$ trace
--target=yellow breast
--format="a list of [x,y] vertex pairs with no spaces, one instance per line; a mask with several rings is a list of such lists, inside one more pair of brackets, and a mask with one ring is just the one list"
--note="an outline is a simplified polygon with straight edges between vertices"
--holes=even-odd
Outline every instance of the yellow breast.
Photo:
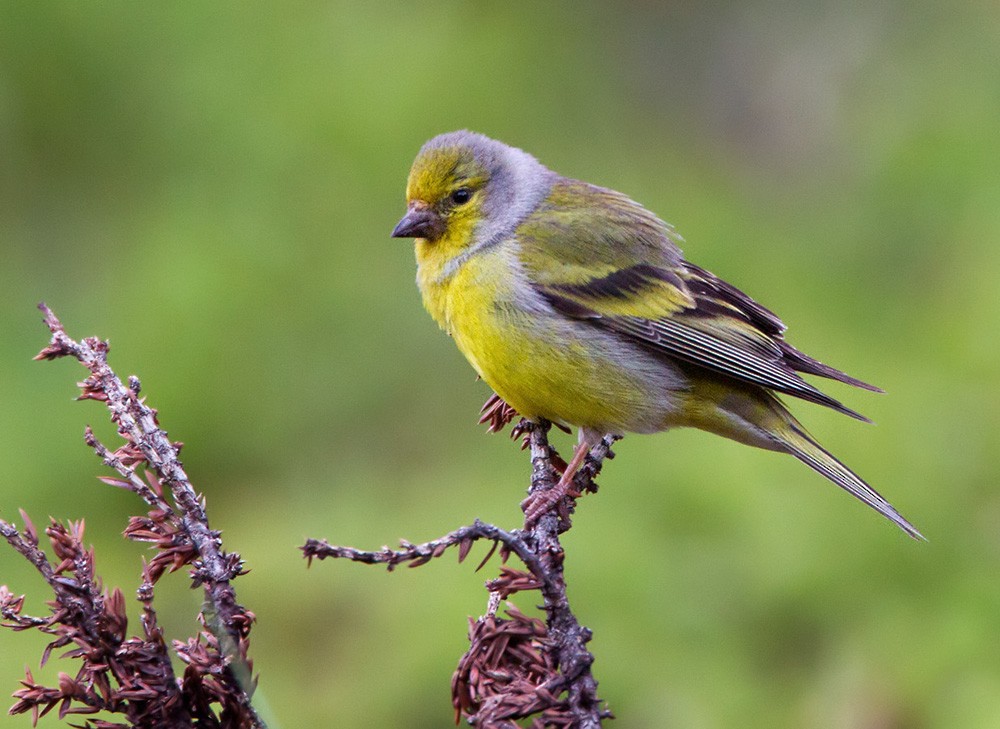
[[441,327],[452,336],[460,350],[484,380],[521,415],[611,432],[659,430],[663,424],[668,373],[641,352],[622,353],[620,343],[591,324],[569,320],[534,301],[527,281],[518,278],[520,270],[511,247],[497,246],[470,257],[458,265],[444,261],[432,244],[417,243],[418,280],[425,306]]
[[504,380],[503,374],[499,378],[495,375],[508,369],[503,365],[514,343],[525,337],[517,325],[520,318],[512,304],[515,298],[514,282],[499,250],[480,254],[458,263],[456,258],[446,259],[437,242],[432,245],[421,240],[417,244],[418,282],[426,309],[444,330],[455,339],[457,345],[482,378],[492,385],[496,379]]

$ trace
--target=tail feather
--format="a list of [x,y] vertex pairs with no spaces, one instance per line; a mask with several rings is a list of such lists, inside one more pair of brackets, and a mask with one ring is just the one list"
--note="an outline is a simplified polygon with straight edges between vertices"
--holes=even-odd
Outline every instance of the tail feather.
[[784,449],[834,483],[893,522],[912,538],[926,541],[925,537],[885,499],[862,479],[821,446],[794,421],[789,424],[792,430],[792,437],[781,438]]
[[874,489],[813,439],[773,392],[761,387],[740,386],[736,383],[707,378],[695,381],[682,410],[684,418],[668,425],[683,425],[695,427],[753,446],[780,452],[789,453],[894,523],[913,539],[924,540],[923,535]]
[[778,344],[782,351],[785,361],[796,371],[819,376],[831,379],[874,392],[883,393],[881,388],[853,377],[835,368],[821,362],[800,351],[784,340],[779,340]]

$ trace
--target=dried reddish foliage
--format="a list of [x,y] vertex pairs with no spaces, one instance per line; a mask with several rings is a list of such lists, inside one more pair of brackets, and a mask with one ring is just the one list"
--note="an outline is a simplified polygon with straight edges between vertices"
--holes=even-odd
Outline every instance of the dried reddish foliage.
[[[76,674],[60,673],[57,688],[37,683],[29,669],[10,714],[31,713],[33,722],[56,709],[60,718],[101,713],[121,717],[118,723],[101,718],[88,718],[83,726],[92,729],[133,728],[142,729],[251,729],[265,726],[249,702],[255,687],[247,644],[254,615],[236,602],[231,580],[244,573],[240,555],[223,551],[219,533],[210,529],[203,499],[195,493],[178,458],[181,444],[170,442],[157,421],[157,413],[139,397],[140,382],[131,376],[126,387],[107,364],[108,343],[90,337],[77,342],[69,338],[51,311],[41,304],[53,340],[35,359],[76,358],[91,372],[80,386],[81,398],[105,403],[124,443],[112,452],[87,427],[84,440],[118,477],[100,477],[103,482],[134,492],[149,505],[145,515],[131,517],[124,533],[129,540],[149,543],[154,555],[144,562],[137,597],[141,606],[140,633],[129,638],[124,596],[119,589],[105,589],[95,570],[93,550],[84,546],[84,522],[60,523],[52,520],[45,531],[53,558],[40,549],[37,531],[25,514],[23,532],[0,520],[0,532],[12,547],[34,565],[53,591],[48,617],[22,615],[23,598],[0,585],[0,614],[2,625],[16,631],[36,629],[53,637],[40,659],[43,666],[55,649],[70,648],[59,657],[77,661]],[[189,567],[192,587],[201,587],[206,599],[194,637],[167,646],[153,605],[155,585],[164,574]],[[176,655],[185,666],[182,677],[175,674],[170,655]]]
[[452,694],[456,712],[456,723],[463,715],[476,717],[478,726],[517,727],[515,719],[541,714],[535,721],[536,726],[573,726],[565,723],[567,704],[545,687],[559,674],[551,649],[552,641],[543,620],[526,616],[509,603],[506,607],[507,619],[491,615],[469,622],[470,648],[461,659],[452,680]]

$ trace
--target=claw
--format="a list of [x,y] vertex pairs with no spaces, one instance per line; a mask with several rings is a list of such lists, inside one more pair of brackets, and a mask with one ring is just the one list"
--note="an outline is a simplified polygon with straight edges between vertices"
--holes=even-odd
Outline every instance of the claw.
[[529,529],[536,524],[539,518],[568,495],[574,498],[579,497],[580,493],[572,489],[574,476],[582,465],[590,449],[590,444],[584,439],[575,448],[573,458],[565,467],[559,481],[552,487],[543,491],[537,491],[522,502],[521,507],[525,514],[525,525]]

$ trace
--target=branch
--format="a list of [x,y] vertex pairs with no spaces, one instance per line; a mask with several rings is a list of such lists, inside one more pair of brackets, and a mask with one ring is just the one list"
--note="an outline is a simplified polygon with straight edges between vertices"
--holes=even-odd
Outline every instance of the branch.
[[[311,539],[301,548],[308,559],[340,558],[367,564],[385,564],[390,571],[401,563],[416,568],[456,546],[460,563],[477,539],[495,543],[480,567],[487,562],[499,545],[503,563],[512,552],[524,563],[528,573],[503,566],[499,577],[486,583],[491,595],[487,615],[470,623],[470,649],[460,661],[451,686],[458,719],[464,714],[474,726],[516,729],[518,720],[535,717],[533,727],[577,727],[595,729],[611,715],[597,696],[597,683],[591,672],[593,657],[586,647],[592,633],[579,623],[567,600],[563,566],[565,556],[558,535],[569,529],[577,495],[598,490],[595,479],[605,458],[614,457],[610,449],[615,438],[608,435],[591,450],[586,462],[574,479],[574,490],[522,529],[507,531],[479,520],[421,545],[403,541],[400,550],[365,551]],[[532,472],[529,498],[556,485],[557,467],[566,465],[547,441],[548,423],[534,424],[523,420],[513,429],[512,437],[524,436],[531,452]],[[495,616],[500,601],[522,590],[540,590],[546,615],[545,623],[523,614],[508,602],[506,619]],[[489,423],[490,432],[499,431],[518,414],[495,395],[483,406],[480,423]]]
[[401,541],[401,549],[392,550],[386,546],[378,551],[364,551],[350,547],[330,545],[326,540],[309,539],[301,549],[311,565],[312,559],[339,558],[367,564],[385,564],[390,572],[399,564],[407,563],[410,568],[420,566],[441,555],[450,547],[459,545],[459,562],[463,562],[475,541],[484,539],[503,544],[505,553],[515,552],[528,566],[542,570],[541,563],[531,549],[520,532],[508,532],[500,528],[476,519],[472,525],[462,527],[438,539],[418,544]]
[[[112,452],[86,427],[84,440],[104,463],[116,471],[119,477],[100,477],[105,483],[132,491],[150,506],[145,516],[132,516],[124,533],[127,539],[150,542],[156,554],[144,565],[137,596],[142,606],[142,637],[126,638],[125,600],[120,590],[105,591],[95,573],[93,551],[83,546],[83,521],[63,525],[53,520],[45,531],[57,560],[53,564],[38,546],[38,534],[26,515],[24,533],[0,520],[0,534],[40,572],[55,594],[52,616],[42,618],[21,615],[23,599],[0,586],[0,612],[5,626],[17,630],[36,628],[56,637],[43,653],[43,666],[53,649],[72,644],[77,647],[63,656],[82,660],[75,678],[61,673],[58,689],[36,684],[29,670],[11,713],[31,712],[35,721],[58,705],[60,719],[70,714],[91,714],[101,711],[124,714],[128,725],[90,719],[86,726],[101,729],[133,727],[141,729],[264,729],[265,725],[250,703],[255,686],[247,651],[254,615],[237,603],[231,580],[244,573],[240,555],[223,551],[219,532],[210,529],[203,498],[196,494],[178,457],[182,444],[171,442],[157,422],[157,413],[139,397],[141,386],[137,377],[130,377],[126,387],[107,363],[108,343],[94,338],[73,341],[53,313],[41,303],[52,340],[35,359],[77,358],[89,371],[79,398],[104,402],[125,443]],[[153,606],[154,588],[162,574],[191,566],[192,587],[203,587],[206,601],[199,619],[201,629],[194,638],[173,644],[174,653],[188,666],[178,680]]]
[[179,699],[179,688],[161,635],[155,627],[147,625],[144,638],[125,639],[127,622],[124,597],[120,590],[104,591],[95,573],[93,552],[83,547],[83,521],[65,526],[53,520],[45,530],[59,563],[52,565],[39,547],[35,528],[25,515],[26,526],[23,534],[10,524],[0,521],[0,532],[12,547],[33,563],[55,594],[53,615],[45,619],[21,615],[24,596],[16,597],[5,587],[0,587],[0,610],[5,626],[18,630],[34,628],[56,637],[45,649],[40,663],[45,664],[53,650],[70,645],[76,646],[61,657],[81,659],[81,667],[74,678],[61,673],[58,688],[48,688],[36,683],[29,670],[21,688],[13,695],[19,700],[10,710],[11,714],[31,711],[34,720],[59,706],[60,719],[69,714],[88,714],[104,711],[124,714],[134,727],[180,728],[192,726],[191,717]]
[[129,388],[124,385],[107,363],[108,343],[94,338],[85,338],[78,343],[66,335],[63,325],[43,302],[39,307],[45,315],[45,322],[52,334],[51,343],[36,356],[36,360],[73,356],[91,372],[90,376],[80,384],[83,391],[80,399],[95,399],[105,401],[120,435],[127,441],[130,458],[137,458],[135,450],[170,489],[181,514],[184,531],[201,559],[195,570],[194,582],[205,585],[206,598],[231,640],[238,644],[243,639],[246,627],[230,581],[241,572],[240,561],[222,553],[219,534],[210,529],[203,504],[195,492],[178,458],[181,444],[172,443],[158,424],[157,413],[138,397],[141,387],[137,377],[129,377]]
[[[568,602],[563,567],[565,555],[557,535],[571,527],[567,516],[575,506],[575,498],[568,495],[560,505],[544,514],[531,529],[530,542],[542,562],[544,578],[541,587],[549,631],[554,640],[556,657],[561,676],[549,689],[553,694],[565,689],[568,694],[568,704],[572,718],[579,722],[571,725],[587,729],[600,726],[601,719],[610,716],[597,697],[597,683],[591,672],[593,657],[585,647],[592,637],[591,631],[580,625]],[[556,477],[550,461],[556,452],[547,442],[547,427],[534,426],[528,431],[533,465],[529,498],[538,492],[553,488]],[[597,491],[593,480],[600,471],[604,458],[609,456],[614,438],[608,435],[592,449],[584,466],[574,479],[574,485],[580,493]]]

